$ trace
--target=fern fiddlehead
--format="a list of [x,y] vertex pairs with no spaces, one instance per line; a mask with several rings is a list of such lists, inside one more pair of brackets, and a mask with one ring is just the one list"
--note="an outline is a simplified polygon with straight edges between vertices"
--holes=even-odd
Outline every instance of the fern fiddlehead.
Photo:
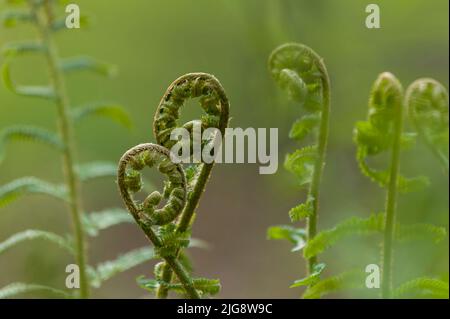
[[[189,175],[184,184],[184,203],[177,203],[176,207],[168,204],[166,214],[165,224],[155,223],[151,217],[146,216],[144,206],[135,206],[126,191],[127,183],[135,183],[126,181],[125,167],[129,154],[144,146],[138,146],[125,153],[119,165],[118,178],[122,196],[127,207],[143,230],[160,252],[165,252],[170,246],[171,255],[159,254],[165,260],[155,267],[156,282],[150,281],[142,281],[141,285],[145,288],[156,292],[157,298],[166,298],[169,290],[180,291],[176,283],[172,283],[172,274],[174,273],[184,289],[185,294],[192,298],[200,298],[199,292],[212,294],[217,292],[220,287],[218,281],[200,278],[191,280],[185,268],[179,261],[183,250],[189,241],[189,233],[194,214],[215,162],[209,163],[197,162],[189,168]],[[163,96],[154,116],[153,131],[158,144],[145,144],[148,149],[157,150],[169,156],[169,150],[176,142],[170,138],[173,130],[178,127],[185,127],[190,133],[191,143],[194,138],[193,130],[195,125],[202,129],[215,128],[219,130],[223,137],[228,124],[229,112],[229,101],[221,84],[214,76],[204,73],[191,73],[180,77],[171,84]],[[200,120],[196,120],[180,125],[179,120],[180,110],[186,100],[191,98],[199,98],[200,105],[206,113]],[[163,240],[152,230],[151,226],[159,226],[159,231],[172,238],[178,238],[184,235],[186,245],[176,242],[172,244]],[[181,165],[172,163],[169,157],[167,159],[169,167],[176,167],[181,172],[184,180],[184,171]],[[153,193],[148,196],[148,201],[157,203],[161,195]],[[134,178],[135,171],[131,171],[129,178]]]
[[407,88],[405,99],[407,107],[408,105],[409,116],[418,133],[427,146],[442,164],[447,174],[449,169],[448,157],[449,133],[449,109],[448,94],[444,86],[435,80],[428,78],[423,78],[415,81]]
[[[448,285],[437,279],[423,278],[405,283],[399,289],[393,289],[392,281],[393,247],[395,241],[402,242],[418,239],[431,239],[435,244],[441,241],[448,235],[445,228],[427,224],[420,224],[404,225],[396,222],[397,198],[399,192],[410,192],[426,186],[428,182],[425,177],[406,178],[399,173],[400,161],[400,153],[403,148],[411,146],[415,134],[403,133],[404,112],[409,99],[404,99],[402,84],[391,74],[386,72],[379,75],[370,92],[368,117],[366,121],[356,123],[354,131],[354,141],[357,146],[357,159],[362,173],[387,190],[385,212],[374,214],[367,218],[352,217],[341,222],[333,228],[319,233],[304,246],[304,255],[310,257],[321,253],[344,238],[352,236],[368,236],[374,234],[383,234],[382,257],[382,298],[399,297],[413,290],[417,291],[419,286],[424,289],[422,296],[444,296],[446,286],[448,295]],[[337,290],[363,288],[364,274],[363,270],[355,270],[355,276],[348,276],[343,274],[323,280],[305,292],[305,296],[318,297]],[[368,162],[370,157],[386,154],[390,155],[388,170],[374,169]],[[421,103],[428,106],[431,102],[422,100]]]
[[[307,222],[306,242],[317,234],[317,222],[319,206],[319,198],[320,184],[324,168],[328,136],[330,105],[330,83],[328,73],[322,58],[310,48],[302,44],[290,43],[276,48],[269,57],[269,70],[274,80],[282,89],[286,91],[291,99],[299,104],[307,113],[293,124],[289,136],[295,140],[300,141],[310,134],[316,134],[316,144],[302,148],[286,157],[285,167],[297,176],[300,186],[309,185],[306,202],[292,209],[289,214],[293,222],[306,218]],[[317,264],[317,257],[313,256],[307,259],[308,272],[309,276],[316,276],[318,269],[323,270],[322,264]],[[273,227],[268,233],[274,232]]]

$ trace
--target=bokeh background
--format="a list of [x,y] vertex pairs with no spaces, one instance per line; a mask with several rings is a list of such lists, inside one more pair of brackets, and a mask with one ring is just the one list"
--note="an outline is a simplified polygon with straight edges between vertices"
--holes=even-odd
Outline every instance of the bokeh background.
[[[91,27],[58,33],[57,38],[62,57],[89,54],[117,65],[121,71],[115,79],[110,80],[84,73],[67,76],[67,84],[73,106],[92,101],[116,101],[126,106],[134,121],[134,129],[128,131],[105,120],[89,120],[76,128],[78,161],[104,160],[117,161],[125,150],[139,143],[155,141],[151,129],[153,113],[165,89],[178,76],[188,72],[201,71],[211,73],[220,79],[231,100],[232,127],[279,127],[279,171],[273,175],[259,175],[256,164],[222,164],[216,166],[200,205],[193,234],[211,244],[209,250],[191,249],[197,275],[221,279],[223,287],[219,298],[298,298],[303,290],[287,288],[291,283],[305,274],[304,262],[300,253],[290,253],[290,243],[266,240],[266,229],[271,225],[289,223],[288,210],[304,198],[305,193],[296,186],[294,177],[282,168],[283,155],[297,147],[287,136],[290,126],[302,111],[277,89],[268,74],[266,66],[268,55],[277,45],[290,41],[302,42],[312,47],[325,59],[332,81],[332,111],[328,158],[323,182],[319,223],[320,229],[328,228],[344,218],[354,215],[363,217],[383,209],[385,193],[360,173],[356,164],[352,133],[354,123],[366,117],[368,95],[372,83],[380,72],[391,70],[406,86],[418,77],[432,77],[449,86],[448,0],[421,0],[375,1],[381,7],[381,30],[365,28],[365,7],[371,1],[241,0],[170,0],[158,1],[136,0],[74,0],[83,12],[94,16]],[[403,154],[402,170],[406,175],[427,174],[433,183],[425,191],[400,196],[399,220],[406,223],[431,222],[448,228],[448,178],[426,149],[419,145],[416,149]],[[14,281],[43,283],[63,288],[65,278],[64,267],[73,260],[63,251],[42,241],[21,244],[0,257],[0,287]],[[70,230],[68,213],[62,203],[39,196],[23,198],[0,210],[0,242],[18,231],[30,228],[50,230],[61,234]],[[45,146],[28,143],[14,143],[7,146],[7,155],[0,167],[0,185],[20,176],[35,176],[55,182],[62,180],[59,154]],[[434,245],[427,241],[401,245],[396,250],[396,284],[425,274],[449,278],[448,237],[442,244]],[[0,129],[16,123],[33,124],[55,129],[55,108],[45,101],[17,97],[0,85]],[[380,237],[374,236],[366,239],[347,240],[320,256],[328,265],[325,275],[336,274],[344,270],[379,262]],[[147,244],[142,232],[133,224],[111,228],[89,242],[89,261],[94,263],[113,258],[124,251]],[[96,298],[139,298],[147,295],[134,282],[140,274],[151,275],[153,263],[149,262],[110,280],[92,294]],[[83,185],[84,207],[91,211],[122,205],[113,180],[102,180]],[[47,75],[43,58],[27,56],[14,64],[14,77],[21,83],[45,83]],[[36,37],[34,29],[28,24],[11,29],[0,28],[0,44]],[[188,119],[200,114],[199,107],[184,108],[183,118]],[[331,297],[372,297],[375,293],[351,292]],[[47,295],[33,294],[28,297],[42,297]],[[0,0],[0,12],[6,5]]]

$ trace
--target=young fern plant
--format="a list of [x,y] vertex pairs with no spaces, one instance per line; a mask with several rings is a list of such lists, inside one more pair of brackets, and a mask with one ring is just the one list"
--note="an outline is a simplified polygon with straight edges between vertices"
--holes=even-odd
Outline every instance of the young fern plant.
[[[396,241],[401,242],[420,239],[430,239],[436,244],[446,237],[446,228],[425,224],[402,225],[397,222],[397,201],[398,193],[417,191],[428,185],[428,179],[422,176],[410,178],[400,175],[400,154],[402,150],[413,146],[416,133],[405,133],[403,129],[406,107],[410,107],[410,113],[416,122],[416,127],[422,127],[422,134],[427,134],[432,148],[440,147],[443,140],[448,139],[448,102],[445,89],[434,80],[419,80],[410,87],[405,99],[401,83],[391,74],[386,72],[381,74],[375,82],[370,95],[368,120],[356,123],[354,134],[354,140],[357,146],[357,159],[362,173],[386,190],[386,198],[385,211],[366,218],[353,217],[340,223],[331,229],[320,232],[305,245],[304,254],[306,258],[318,255],[344,238],[377,234],[383,234],[381,260],[381,298],[401,298],[407,296],[441,298],[448,298],[448,283],[438,279],[425,277],[414,279],[395,288],[393,286],[393,265],[394,245]],[[347,289],[364,288],[365,276],[364,267],[325,279],[305,291],[305,297],[314,298],[323,296],[329,293]],[[368,158],[386,154],[389,158],[388,170],[375,169],[368,164]],[[437,122],[442,124],[438,127],[434,126]]]
[[[133,147],[124,154],[119,163],[118,174],[118,182],[120,193],[129,212],[155,248],[155,254],[163,260],[154,267],[154,279],[139,278],[138,282],[141,287],[156,294],[156,298],[166,298],[171,290],[191,299],[197,299],[203,296],[217,294],[220,289],[220,281],[203,278],[193,278],[191,272],[191,264],[182,250],[192,244],[191,229],[196,210],[214,164],[197,161],[191,156],[193,164],[186,169],[172,161],[169,150],[178,142],[170,138],[173,130],[180,127],[186,128],[190,132],[191,150],[192,155],[195,126],[204,130],[211,128],[219,129],[223,138],[229,119],[229,101],[221,84],[214,76],[204,73],[191,73],[180,77],[171,84],[162,98],[154,116],[153,129],[157,144],[143,144]],[[140,171],[146,167],[154,167],[167,176],[163,192],[153,191],[141,203],[133,195],[142,189],[143,185]],[[205,114],[199,119],[183,124],[179,124],[180,110],[188,99],[199,98],[199,103]],[[205,143],[217,143],[215,134]],[[166,201],[165,205],[159,208],[162,200]]]
[[[309,135],[314,135],[314,144],[306,146],[287,155],[284,165],[286,169],[294,174],[297,178],[299,186],[308,188],[306,201],[291,209],[289,213],[292,222],[306,220],[307,225],[306,229],[287,226],[275,226],[268,229],[268,239],[286,239],[296,244],[294,251],[300,251],[308,241],[316,235],[319,204],[319,198],[320,184],[324,168],[328,136],[330,105],[330,83],[328,73],[322,58],[310,48],[302,44],[290,43],[279,46],[273,51],[269,58],[269,71],[277,84],[286,91],[290,99],[296,102],[305,110],[306,114],[296,121],[290,130],[289,137],[297,141],[301,141]],[[295,281],[291,288],[305,285],[313,285],[318,279],[325,266],[323,263],[318,263],[316,256],[312,256],[307,259],[308,277]]]
[[[116,177],[116,164],[108,162],[77,163],[74,133],[75,126],[83,120],[93,117],[105,117],[127,127],[132,124],[126,111],[119,105],[108,103],[94,103],[72,108],[65,82],[65,73],[80,71],[90,71],[104,75],[111,75],[114,67],[89,57],[60,58],[54,38],[55,33],[64,31],[65,17],[57,17],[58,3],[65,1],[47,0],[10,0],[7,11],[1,14],[0,19],[4,27],[12,27],[18,24],[25,23],[32,25],[37,30],[37,40],[5,44],[3,50],[2,76],[6,87],[19,96],[44,99],[55,106],[57,113],[57,132],[30,125],[16,125],[0,130],[0,160],[4,157],[6,144],[15,141],[23,141],[40,142],[58,150],[61,154],[64,182],[60,184],[53,184],[34,177],[23,177],[0,187],[0,208],[26,195],[38,194],[51,196],[66,203],[71,218],[73,231],[71,235],[64,236],[41,230],[32,229],[17,233],[0,243],[0,255],[6,251],[23,242],[38,239],[42,239],[59,246],[75,257],[75,261],[79,268],[80,280],[80,289],[70,290],[49,287],[39,284],[17,282],[0,289],[0,298],[8,298],[19,294],[40,291],[50,292],[58,296],[88,298],[92,287],[98,287],[106,280],[117,274],[155,257],[153,250],[145,247],[130,251],[114,260],[101,263],[95,267],[87,264],[86,238],[95,236],[102,230],[120,223],[133,222],[125,210],[117,208],[108,209],[98,212],[85,213],[81,197],[81,184],[102,177]],[[14,61],[28,54],[39,54],[45,57],[50,83],[46,86],[25,86],[16,84],[12,78],[11,66]]]

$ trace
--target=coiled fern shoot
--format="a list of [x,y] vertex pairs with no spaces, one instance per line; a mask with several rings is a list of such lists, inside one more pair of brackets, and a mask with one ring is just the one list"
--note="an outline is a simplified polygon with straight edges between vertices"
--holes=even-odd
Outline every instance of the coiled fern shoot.
[[[120,160],[118,172],[118,185],[125,205],[147,237],[155,247],[155,253],[163,260],[154,267],[154,279],[139,278],[138,283],[145,289],[155,293],[158,298],[167,298],[169,290],[192,299],[197,299],[203,296],[217,294],[220,289],[219,280],[203,278],[192,278],[190,263],[183,251],[190,243],[191,227],[198,204],[212,170],[214,163],[195,162],[184,170],[181,164],[172,163],[169,149],[177,142],[170,139],[172,131],[178,127],[184,127],[190,131],[191,146],[194,138],[192,133],[193,125],[197,125],[203,129],[214,128],[219,129],[223,138],[229,119],[229,101],[221,84],[214,76],[204,73],[191,73],[180,77],[170,85],[155,112],[153,129],[157,144],[148,143],[136,146],[127,151]],[[154,191],[141,203],[132,196],[143,188],[142,180],[140,171],[146,167],[155,168],[167,176],[163,192]],[[180,111],[187,100],[193,98],[199,98],[200,105],[205,113],[202,118],[183,124],[179,123]],[[157,208],[163,199],[167,201],[163,207]],[[210,142],[216,139],[212,136]]]

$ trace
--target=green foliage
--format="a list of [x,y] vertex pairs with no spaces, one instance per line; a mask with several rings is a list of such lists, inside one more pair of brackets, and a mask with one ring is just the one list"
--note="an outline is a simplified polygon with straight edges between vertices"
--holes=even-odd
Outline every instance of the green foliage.
[[34,177],[22,177],[24,178],[17,179],[7,184],[0,187],[0,207],[4,206],[17,199],[22,196],[32,194],[42,194],[66,201],[67,199],[67,191],[65,186],[51,184]]
[[[328,134],[330,103],[330,94],[328,73],[321,57],[310,48],[302,44],[290,43],[280,46],[271,53],[268,63],[269,71],[277,85],[286,92],[289,98],[297,103],[306,112],[300,118],[295,121],[289,133],[289,137],[299,142],[303,140],[308,136],[313,136],[314,141],[312,145],[304,146],[287,155],[284,164],[284,168],[295,175],[298,185],[308,189],[307,200],[288,211],[292,222],[297,222],[305,219],[307,223],[307,230],[284,226],[269,227],[268,239],[287,239],[295,244],[293,251],[300,251],[316,235],[320,183],[324,168]],[[318,263],[314,256],[307,259],[308,275],[305,279],[297,280],[292,287],[311,285],[318,281],[324,265]]]
[[0,164],[4,157],[4,153],[5,144],[9,142],[18,141],[24,141],[39,142],[53,147],[59,150],[64,150],[65,146],[59,137],[54,133],[42,128],[31,126],[20,125],[16,125],[3,129],[0,133]]
[[117,172],[116,171],[116,165],[110,162],[92,162],[76,166],[75,169],[76,172],[80,181],[85,182],[95,179],[99,178],[110,177],[116,177]]
[[72,298],[72,296],[65,291],[46,286],[37,284],[29,284],[17,282],[16,283],[12,283],[0,289],[0,299],[6,299],[14,297],[21,294],[39,291],[47,292],[52,294],[60,298]]
[[267,236],[268,239],[281,240],[287,240],[295,245],[292,249],[293,252],[301,250],[306,245],[307,235],[305,230],[286,225],[280,226],[273,226],[268,229]]
[[418,298],[449,299],[449,285],[448,281],[444,281],[437,279],[425,277],[420,277],[404,283],[394,290],[393,295],[397,298]]
[[297,280],[289,287],[292,288],[303,286],[312,286],[316,284],[320,279],[320,276],[326,266],[324,263],[320,263],[315,265],[312,273],[308,276],[302,279]]
[[[86,215],[82,214],[78,189],[79,183],[102,177],[116,177],[116,165],[106,162],[95,162],[79,165],[74,157],[74,142],[72,131],[74,124],[90,117],[102,117],[107,118],[127,128],[131,128],[131,120],[128,114],[121,106],[114,103],[101,103],[91,104],[71,110],[63,74],[78,71],[91,71],[100,75],[111,76],[116,73],[116,67],[87,56],[64,59],[59,58],[53,39],[54,32],[63,29],[65,19],[55,19],[55,7],[64,1],[30,1],[8,0],[9,5],[17,5],[17,7],[2,13],[0,20],[5,27],[12,27],[20,23],[27,22],[38,30],[39,40],[10,43],[3,47],[2,52],[4,59],[1,72],[3,81],[7,89],[18,95],[29,97],[44,98],[55,104],[59,129],[58,134],[33,126],[17,125],[2,130],[0,134],[0,161],[3,157],[5,145],[12,141],[27,141],[47,144],[59,150],[63,156],[63,168],[66,178],[63,185],[54,185],[34,177],[26,177],[18,179],[0,187],[0,208],[24,195],[33,194],[43,194],[66,201],[71,212],[74,232],[70,240],[55,234],[40,230],[28,230],[14,234],[0,245],[0,254],[23,241],[42,239],[56,244],[73,254],[80,269],[80,297],[85,298],[89,296],[89,283],[87,283],[85,249],[85,234],[96,236],[100,231],[112,226],[133,220],[125,211],[118,209],[111,209]],[[29,86],[17,85],[12,78],[12,63],[24,55],[42,55],[46,57],[49,77],[49,86]],[[146,261],[154,257],[153,250],[142,248],[126,253],[115,260],[102,263],[95,268],[89,268],[92,286],[98,287],[103,281]],[[61,296],[69,296],[65,292],[42,285],[15,283],[0,290],[0,298],[11,297],[18,294],[42,290],[51,292]]]
[[449,104],[447,91],[443,85],[433,79],[423,78],[425,79],[418,79],[409,86],[406,93],[405,102],[408,107],[409,114],[411,121],[427,146],[432,152],[441,162],[447,172],[449,168],[448,159],[449,147]]
[[66,250],[72,254],[74,253],[73,246],[71,241],[60,236],[56,234],[50,232],[39,230],[27,230],[15,234],[10,237],[6,240],[0,243],[0,255],[12,247],[18,244],[23,242],[32,240],[39,239],[45,240],[55,244],[60,247]]
[[131,119],[125,109],[119,105],[108,103],[98,103],[96,104],[92,104],[75,108],[72,110],[71,115],[75,123],[78,123],[87,118],[94,117],[96,116],[109,119],[129,129],[132,127]]
[[155,253],[154,255],[153,249],[146,247],[142,247],[128,252],[120,256],[115,260],[103,262],[98,265],[94,268],[89,268],[88,271],[91,286],[95,288],[100,287],[103,282],[111,278],[116,275],[128,270],[141,264],[145,262],[155,258]]
[[[192,130],[194,123],[200,124],[203,129],[211,127],[218,128],[223,136],[229,121],[229,103],[225,92],[221,84],[214,76],[204,73],[190,73],[180,77],[171,84],[164,95],[155,113],[153,125],[153,130],[158,144],[147,143],[138,145],[125,152],[119,163],[118,182],[121,195],[127,208],[153,245],[157,256],[163,260],[155,266],[155,280],[140,279],[139,283],[143,288],[155,292],[158,298],[166,298],[170,289],[196,300],[206,294],[216,294],[220,288],[218,280],[200,279],[192,279],[190,274],[191,264],[183,253],[183,249],[190,245],[191,228],[200,198],[203,193],[214,163],[200,163],[192,165],[185,170],[181,165],[172,162],[169,149],[175,142],[170,140],[171,131],[179,126],[189,130],[192,139]],[[141,203],[132,196],[143,188],[141,172],[145,167],[155,168],[166,177],[163,192],[153,191]],[[200,119],[183,124],[179,124],[180,110],[187,100],[193,98],[198,98],[200,105],[204,112]],[[167,202],[158,208],[163,199]],[[174,272],[177,282],[172,282]]]
[[307,289],[303,295],[303,298],[308,299],[317,299],[331,293],[334,293],[346,290],[360,289],[364,288],[365,277],[365,273],[357,270],[352,270],[338,275],[329,277],[325,279],[321,280],[312,286]]
[[113,208],[97,212],[92,212],[88,214],[83,214],[83,219],[84,231],[91,236],[97,236],[99,233],[101,231],[111,227],[117,225],[124,223],[132,223],[133,220],[126,210],[119,208]]

